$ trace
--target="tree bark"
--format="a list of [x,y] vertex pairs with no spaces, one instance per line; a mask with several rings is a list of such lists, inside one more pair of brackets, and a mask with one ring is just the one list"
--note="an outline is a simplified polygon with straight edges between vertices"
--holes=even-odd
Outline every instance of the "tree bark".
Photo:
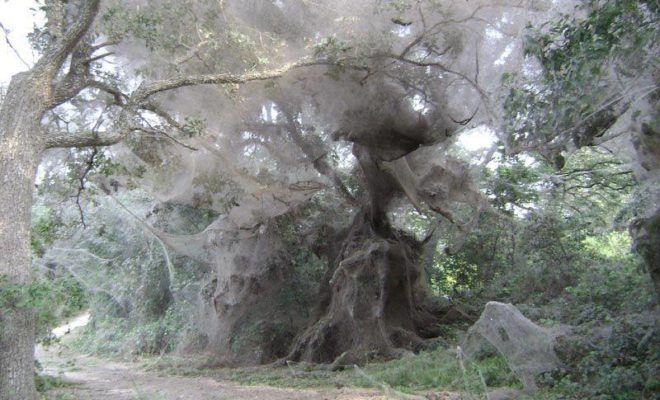
[[[2,186],[0,193],[0,274],[11,284],[29,284],[31,259],[30,245],[30,216],[35,175],[42,149],[40,139],[40,120],[43,113],[42,102],[35,83],[30,74],[19,74],[12,79],[5,99],[0,110],[0,182]],[[18,308],[2,309],[0,319],[0,400],[21,399],[37,399],[34,384],[34,313],[32,309]]]
[[36,399],[37,395],[34,384],[34,311],[29,308],[14,308],[0,312],[0,400],[7,400],[25,399],[27,400]]

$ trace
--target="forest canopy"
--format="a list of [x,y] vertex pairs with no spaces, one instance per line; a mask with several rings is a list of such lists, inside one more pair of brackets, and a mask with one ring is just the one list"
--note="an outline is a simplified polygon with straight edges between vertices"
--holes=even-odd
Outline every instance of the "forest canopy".
[[[0,323],[0,384],[34,399],[31,330],[43,341],[57,322],[88,308],[92,318],[77,346],[101,354],[174,354],[208,358],[213,366],[243,366],[278,362],[329,364],[333,370],[420,354],[443,354],[463,344],[476,364],[497,358],[515,378],[492,377],[483,386],[505,383],[573,398],[651,398],[658,389],[657,301],[660,290],[660,137],[658,131],[658,6],[656,1],[604,0],[563,1],[315,0],[112,0],[68,1],[41,0],[33,12],[44,17],[27,39],[40,59],[26,71],[15,75],[2,93],[0,120],[0,170],[6,188],[0,195]],[[525,342],[526,356],[506,354],[487,330]],[[514,336],[520,326],[555,340],[544,354],[535,339]],[[482,312],[499,313],[500,328],[483,323]],[[472,343],[476,334],[491,343],[485,347]],[[0,389],[0,400],[14,397]]]

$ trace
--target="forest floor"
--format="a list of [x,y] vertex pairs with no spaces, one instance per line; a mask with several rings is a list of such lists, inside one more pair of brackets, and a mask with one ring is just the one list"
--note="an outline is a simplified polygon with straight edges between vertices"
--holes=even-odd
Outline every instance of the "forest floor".
[[[85,324],[84,317],[79,317],[67,325],[59,328],[54,332],[61,337],[59,342],[46,348],[41,346],[37,348],[36,356],[43,369],[43,374],[56,378],[54,387],[47,391],[44,398],[49,400],[225,400],[261,399],[266,400],[334,400],[389,399],[383,392],[371,389],[341,388],[291,388],[260,385],[247,385],[216,377],[173,375],[166,371],[156,371],[150,370],[140,363],[102,359],[94,356],[81,354],[69,346],[76,334],[76,327]],[[434,394],[431,398],[441,400],[451,400],[459,398],[447,392],[446,395]]]

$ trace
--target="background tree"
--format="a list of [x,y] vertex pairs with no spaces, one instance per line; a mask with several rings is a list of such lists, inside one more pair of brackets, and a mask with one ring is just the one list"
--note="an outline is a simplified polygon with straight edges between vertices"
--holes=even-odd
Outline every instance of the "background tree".
[[657,225],[660,195],[658,191],[660,145],[658,129],[658,72],[656,63],[658,27],[658,6],[655,2],[617,1],[584,1],[578,8],[585,16],[565,16],[551,23],[547,30],[530,30],[525,49],[531,60],[540,65],[541,73],[534,76],[509,77],[510,93],[505,102],[505,108],[510,116],[505,125],[505,142],[510,150],[535,149],[559,169],[563,168],[566,155],[576,149],[587,146],[598,146],[608,151],[623,151],[633,165],[636,178],[643,183],[649,201],[646,208],[630,226],[630,230],[641,253],[645,258],[652,279],[659,288]]

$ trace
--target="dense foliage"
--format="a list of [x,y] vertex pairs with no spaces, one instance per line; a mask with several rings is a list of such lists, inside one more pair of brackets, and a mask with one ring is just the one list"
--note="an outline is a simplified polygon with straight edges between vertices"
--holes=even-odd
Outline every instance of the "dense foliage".
[[510,116],[506,124],[508,145],[517,150],[528,149],[539,149],[549,162],[559,168],[563,167],[562,150],[598,144],[621,115],[631,108],[633,104],[648,97],[655,99],[657,88],[653,75],[658,37],[657,20],[658,6],[656,1],[611,0],[607,1],[585,1],[576,10],[576,14],[566,14],[551,22],[545,30],[530,29],[525,46],[526,55],[540,64],[542,72],[535,76],[505,76],[505,83],[512,88],[503,107]]

